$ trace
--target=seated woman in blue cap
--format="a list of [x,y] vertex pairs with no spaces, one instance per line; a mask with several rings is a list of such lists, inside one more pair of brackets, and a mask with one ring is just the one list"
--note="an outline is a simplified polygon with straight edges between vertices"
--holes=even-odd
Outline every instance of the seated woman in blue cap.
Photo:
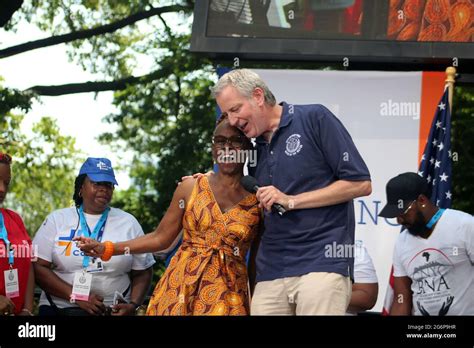
[[148,253],[131,255],[125,254],[107,261],[86,256],[77,248],[73,238],[79,236],[89,237],[99,241],[104,239],[118,242],[132,239],[144,234],[140,224],[131,214],[109,206],[117,182],[109,159],[103,158],[88,158],[82,166],[75,182],[73,198],[76,206],[53,211],[46,219],[36,234],[33,242],[38,248],[38,259],[34,266],[37,284],[43,289],[39,304],[39,315],[134,315],[137,307],[141,305],[148,290],[152,279],[152,266],[155,262],[152,254]]

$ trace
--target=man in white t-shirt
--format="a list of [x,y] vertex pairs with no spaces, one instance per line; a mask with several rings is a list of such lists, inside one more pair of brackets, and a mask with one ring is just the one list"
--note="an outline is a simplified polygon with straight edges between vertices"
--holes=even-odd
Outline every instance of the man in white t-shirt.
[[354,268],[354,282],[352,285],[351,299],[347,311],[346,315],[352,315],[369,310],[374,306],[377,300],[378,292],[378,279],[376,273],[376,271],[371,258],[367,250],[363,244],[363,240],[356,240],[355,243]]
[[474,217],[461,211],[450,209],[440,209],[430,202],[431,193],[425,180],[415,173],[404,173],[390,180],[386,187],[388,203],[379,215],[388,218],[396,217],[398,222],[406,228],[399,236],[395,246],[393,259],[394,275],[394,299],[390,315],[422,315],[426,316],[451,315],[474,315]]

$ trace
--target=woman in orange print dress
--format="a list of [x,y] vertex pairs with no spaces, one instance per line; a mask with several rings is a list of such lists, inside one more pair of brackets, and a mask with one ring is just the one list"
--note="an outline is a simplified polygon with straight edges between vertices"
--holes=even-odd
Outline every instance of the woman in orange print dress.
[[[195,179],[186,180],[177,187],[168,210],[155,231],[139,238],[111,245],[107,242],[101,243],[82,237],[76,239],[80,248],[89,255],[107,259],[114,255],[126,252],[135,253],[151,252],[166,249],[172,242],[183,228],[183,242],[155,289],[147,309],[147,315],[249,315],[248,275],[245,257],[260,228],[261,214],[255,195],[247,192],[239,183],[243,173],[243,156],[236,155],[239,150],[249,150],[252,143],[236,128],[231,126],[225,118],[216,127],[213,138],[213,157],[219,168],[217,173]],[[252,252],[250,265],[252,262],[254,252]]]

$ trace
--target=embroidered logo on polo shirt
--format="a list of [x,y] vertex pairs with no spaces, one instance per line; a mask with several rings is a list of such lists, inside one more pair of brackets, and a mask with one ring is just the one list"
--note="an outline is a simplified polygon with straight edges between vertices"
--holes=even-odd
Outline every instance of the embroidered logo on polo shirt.
[[289,156],[293,156],[299,153],[301,150],[303,146],[300,141],[301,135],[297,134],[291,134],[286,141],[286,147],[285,154]]

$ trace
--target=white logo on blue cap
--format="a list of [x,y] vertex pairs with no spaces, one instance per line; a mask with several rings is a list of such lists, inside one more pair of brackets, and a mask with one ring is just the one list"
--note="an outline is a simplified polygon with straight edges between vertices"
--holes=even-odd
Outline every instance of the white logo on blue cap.
[[99,161],[99,164],[98,162],[97,167],[100,169],[98,170],[103,170],[107,171],[113,169],[109,166],[107,166],[107,164],[101,161]]

